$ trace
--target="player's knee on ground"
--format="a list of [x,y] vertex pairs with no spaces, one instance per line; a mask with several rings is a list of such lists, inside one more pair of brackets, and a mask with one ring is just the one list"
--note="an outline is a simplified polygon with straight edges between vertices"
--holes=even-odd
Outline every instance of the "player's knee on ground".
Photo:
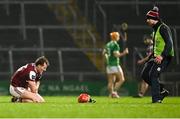
[[[33,101],[31,102],[44,102],[44,100],[39,94],[33,93],[29,91],[25,91],[21,96],[22,99],[31,100]],[[28,101],[27,100],[27,102],[28,102]]]

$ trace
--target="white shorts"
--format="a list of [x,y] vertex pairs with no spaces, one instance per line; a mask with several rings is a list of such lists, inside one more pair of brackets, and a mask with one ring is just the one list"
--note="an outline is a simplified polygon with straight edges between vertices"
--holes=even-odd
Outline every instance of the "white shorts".
[[107,74],[117,73],[122,72],[122,68],[119,66],[107,66],[106,69]]
[[11,95],[19,98],[20,97],[22,96],[20,95],[26,91],[26,89],[22,87],[15,87],[11,85],[10,86],[9,90]]

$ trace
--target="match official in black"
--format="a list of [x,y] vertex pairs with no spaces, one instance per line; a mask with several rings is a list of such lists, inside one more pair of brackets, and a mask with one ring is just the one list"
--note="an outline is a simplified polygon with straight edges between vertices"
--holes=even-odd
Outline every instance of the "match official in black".
[[161,103],[165,97],[169,95],[169,91],[167,91],[164,87],[164,85],[159,82],[160,75],[167,67],[171,61],[174,55],[174,51],[173,44],[172,35],[170,29],[166,24],[161,21],[159,15],[159,11],[158,7],[154,6],[155,7],[151,10],[147,12],[146,17],[146,21],[149,26],[153,28],[154,32],[153,39],[154,44],[153,46],[153,50],[152,54],[149,59],[144,66],[144,67],[141,75],[143,80],[144,79],[151,87],[152,99],[152,103]]

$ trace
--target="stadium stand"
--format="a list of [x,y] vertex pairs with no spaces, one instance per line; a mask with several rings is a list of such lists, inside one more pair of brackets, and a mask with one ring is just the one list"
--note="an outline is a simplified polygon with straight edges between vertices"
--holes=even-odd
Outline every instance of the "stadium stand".
[[[132,1],[115,0],[111,1],[107,0],[94,0],[88,1],[78,0],[77,4],[81,10],[81,14],[85,16],[88,16],[89,21],[92,23],[96,24],[98,31],[102,38],[102,42],[104,39],[104,33],[102,32],[106,32],[105,34],[109,33],[112,30],[119,30],[114,28],[114,26],[119,26],[124,22],[128,24],[128,31],[127,29],[128,36],[128,40],[126,44],[129,48],[130,49],[130,53],[127,57],[127,65],[125,66],[126,70],[130,71],[130,72],[134,70],[134,66],[136,70],[135,74],[136,76],[133,78],[137,78],[137,75],[140,74],[139,70],[138,69],[136,64],[132,64],[136,62],[131,61],[133,56],[135,59],[133,52],[135,53],[134,51],[134,47],[136,47],[142,49],[144,48],[143,43],[143,36],[149,34],[151,34],[152,30],[146,25],[145,19],[145,15],[148,10],[152,8],[155,3],[159,8],[160,12],[160,16],[163,21],[171,27],[173,35],[175,45],[174,46],[176,51],[176,55],[173,62],[166,72],[162,77],[163,81],[168,83],[167,84],[167,85],[171,84],[170,86],[170,90],[173,90],[173,86],[177,83],[179,79],[178,75],[177,75],[180,70],[179,57],[180,59],[179,52],[178,48],[179,50],[180,43],[177,39],[180,37],[179,32],[179,27],[180,23],[179,22],[180,14],[171,14],[174,13],[180,12],[179,4],[178,0],[166,1],[161,2],[153,3],[153,1],[149,2],[141,0],[137,1],[131,0]],[[88,4],[88,10],[86,14],[86,11],[85,4]],[[107,24],[103,24],[105,21]],[[107,31],[103,30],[107,28]],[[172,77],[173,75],[173,79],[169,77]],[[166,77],[168,75],[169,78]],[[176,94],[171,94],[174,95]]]
[[[17,26],[22,24],[21,23],[21,8],[20,4],[16,3],[17,4],[9,4],[9,12],[10,13],[6,14],[6,10],[4,8],[4,4],[0,4],[1,13],[0,18],[0,25],[3,26],[15,26],[15,27],[15,28],[5,28],[0,29],[0,42],[0,47],[3,48],[40,48],[40,33],[38,28],[45,26],[62,26],[62,23],[56,19],[54,12],[49,9],[47,4],[34,4],[32,1],[32,4],[24,4],[25,18],[25,24],[27,28],[25,30],[27,39],[23,39],[22,31],[21,27],[16,27]],[[45,48],[58,48],[56,49],[65,48],[78,48],[72,39],[73,39],[66,29],[64,28],[49,28],[45,27],[42,32],[44,49]],[[90,62],[85,54],[81,51],[77,52],[71,52],[63,52],[63,66],[64,72],[81,72],[98,71],[94,65]],[[34,51],[28,52],[22,52],[16,51],[13,53],[14,65],[14,70],[18,68],[22,64],[24,64],[28,62],[33,62],[36,57],[40,55],[39,51],[38,53]],[[51,72],[59,72],[59,69],[58,64],[59,64],[57,52],[48,51],[43,53],[49,58],[51,65],[48,70]],[[8,59],[5,63],[5,60],[1,60],[1,67],[2,66],[8,65]],[[2,53],[1,58],[1,59],[5,58]],[[1,73],[2,72],[6,71],[3,69],[1,69]],[[7,67],[6,72],[9,68]]]

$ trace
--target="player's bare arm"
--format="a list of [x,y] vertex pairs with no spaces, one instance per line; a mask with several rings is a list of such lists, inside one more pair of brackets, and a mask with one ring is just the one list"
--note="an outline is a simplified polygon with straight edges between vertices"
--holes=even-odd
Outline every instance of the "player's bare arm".
[[30,89],[32,93],[37,93],[38,91],[38,89],[36,85],[36,82],[31,80],[29,80],[27,81]]
[[129,53],[129,51],[127,47],[121,54],[119,51],[115,51],[114,54],[115,57],[121,57]]
[[138,63],[139,64],[143,64],[148,60],[151,55],[151,52],[150,54],[145,57],[145,58],[138,60],[137,64]]
[[40,85],[40,81],[37,81],[36,84],[37,90],[38,90]]

